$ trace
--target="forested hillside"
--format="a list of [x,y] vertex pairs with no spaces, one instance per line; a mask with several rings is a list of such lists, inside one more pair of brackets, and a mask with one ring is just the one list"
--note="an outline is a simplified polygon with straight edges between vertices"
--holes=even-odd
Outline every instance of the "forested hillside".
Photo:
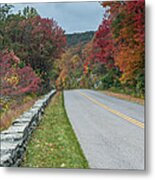
[[76,45],[80,43],[81,44],[85,44],[91,40],[95,33],[94,31],[86,31],[88,32],[76,33],[70,34],[66,34],[67,40],[67,46],[70,47],[76,46]]

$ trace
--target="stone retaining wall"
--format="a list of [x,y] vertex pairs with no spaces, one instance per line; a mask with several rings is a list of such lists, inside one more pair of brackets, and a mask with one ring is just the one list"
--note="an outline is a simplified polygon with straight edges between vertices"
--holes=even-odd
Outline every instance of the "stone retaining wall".
[[41,99],[40,99],[37,101],[35,103],[31,108],[30,110],[26,112],[13,122],[11,126],[6,130],[1,132],[0,145],[0,155],[1,159],[0,164],[1,167],[8,167],[12,166],[16,167],[19,166],[23,158],[24,153],[26,149],[26,145],[30,136],[32,132],[38,124],[41,119],[41,115],[42,115],[51,98],[55,93],[57,91],[53,90],[48,94],[46,95]]

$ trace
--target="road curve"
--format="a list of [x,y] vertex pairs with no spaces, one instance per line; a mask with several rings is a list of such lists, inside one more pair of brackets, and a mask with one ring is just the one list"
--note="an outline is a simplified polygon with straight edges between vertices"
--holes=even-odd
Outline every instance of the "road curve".
[[90,168],[109,169],[130,169],[141,170],[145,169],[144,154],[144,113],[144,106],[134,103],[123,100],[118,99],[92,90],[69,90],[64,92],[64,101],[67,114],[70,121],[80,144],[83,151],[88,161]]

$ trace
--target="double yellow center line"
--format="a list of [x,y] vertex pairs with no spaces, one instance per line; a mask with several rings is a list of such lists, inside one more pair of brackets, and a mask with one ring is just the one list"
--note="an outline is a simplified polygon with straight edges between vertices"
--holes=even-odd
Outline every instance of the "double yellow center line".
[[126,115],[116,110],[110,108],[104,104],[99,102],[100,101],[98,101],[83,93],[80,93],[80,94],[88,99],[94,103],[98,105],[108,111],[118,116],[131,123],[140,127],[140,128],[144,128],[144,123],[141,122]]

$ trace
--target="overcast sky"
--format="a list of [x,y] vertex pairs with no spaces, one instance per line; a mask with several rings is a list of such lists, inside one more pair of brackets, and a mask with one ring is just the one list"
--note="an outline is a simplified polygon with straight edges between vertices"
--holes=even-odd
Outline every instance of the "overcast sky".
[[18,10],[22,10],[25,6],[30,6],[35,8],[42,17],[54,18],[63,29],[68,33],[78,32],[82,32],[90,30],[97,30],[98,27],[102,20],[103,15],[104,11],[103,6],[102,8],[98,2],[75,2],[73,3],[41,3],[21,4],[12,4],[16,7],[14,7],[14,12],[18,12]]

